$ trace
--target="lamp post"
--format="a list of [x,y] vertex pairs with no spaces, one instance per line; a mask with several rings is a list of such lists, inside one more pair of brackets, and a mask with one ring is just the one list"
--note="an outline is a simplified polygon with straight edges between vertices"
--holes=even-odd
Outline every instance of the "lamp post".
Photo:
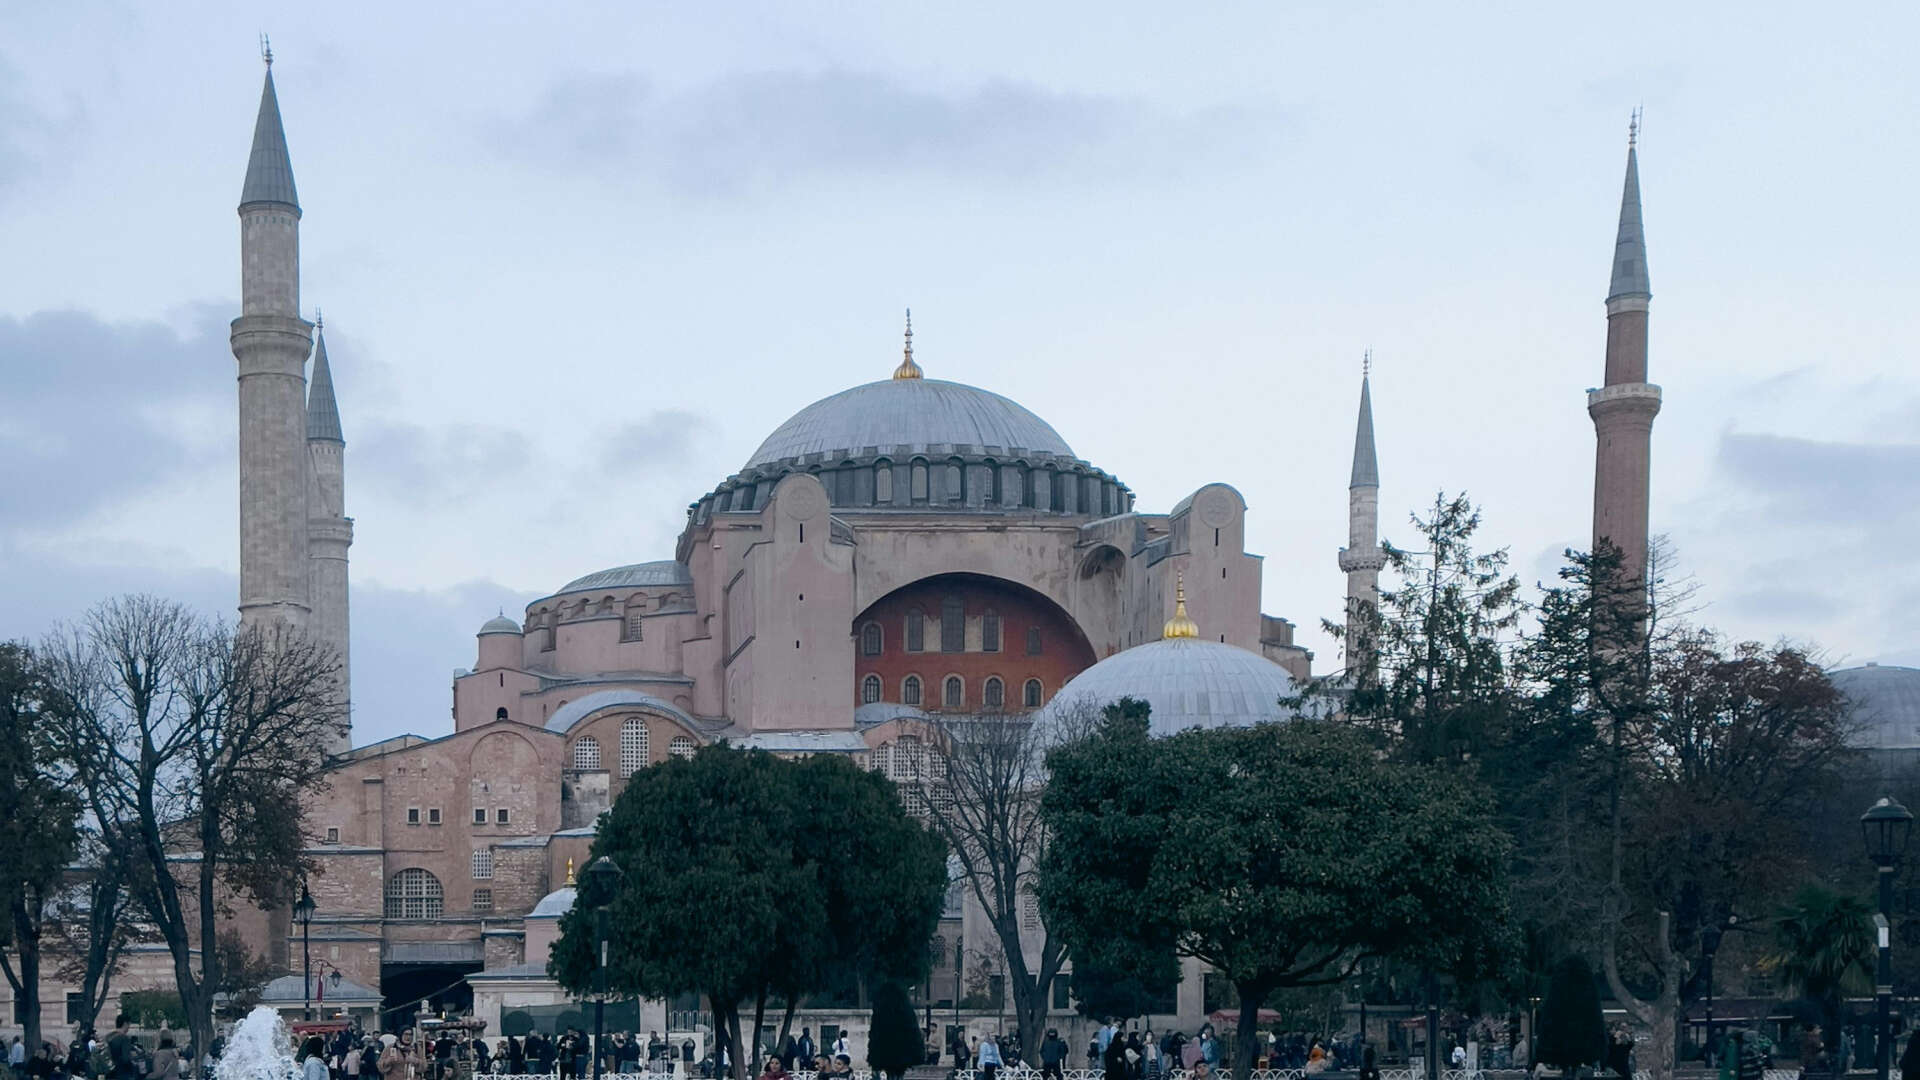
[[1714,960],[1722,940],[1724,929],[1719,923],[1706,927],[1702,933],[1702,971],[1705,982],[1705,1021],[1704,1056],[1710,1062],[1714,1056]]
[[604,1031],[604,1007],[607,991],[608,943],[607,908],[616,895],[624,872],[609,857],[603,855],[590,866],[587,874],[590,891],[594,894],[594,920],[597,966],[598,993],[595,1011],[595,1026],[593,1046],[593,1080],[601,1080]]
[[293,916],[300,925],[302,934],[303,970],[303,1019],[312,1020],[311,1001],[312,991],[310,945],[310,927],[317,905],[303,880],[300,896],[293,906]]
[[1535,995],[1529,997],[1528,1048],[1528,1063],[1535,1066],[1538,1062],[1538,1011],[1542,998]]
[[1891,1068],[1891,1018],[1892,976],[1890,926],[1893,876],[1910,837],[1914,816],[1909,810],[1888,796],[1880,799],[1861,816],[1862,833],[1868,855],[1877,867],[1879,911],[1876,920],[1878,959],[1876,982],[1877,1012],[1876,1066],[1878,1080],[1888,1080]]

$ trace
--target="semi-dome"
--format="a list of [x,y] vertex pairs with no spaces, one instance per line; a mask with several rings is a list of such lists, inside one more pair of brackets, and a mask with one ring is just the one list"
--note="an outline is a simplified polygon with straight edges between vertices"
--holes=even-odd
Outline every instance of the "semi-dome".
[[1291,720],[1298,714],[1279,702],[1299,692],[1289,673],[1271,660],[1237,646],[1186,636],[1176,636],[1125,650],[1095,664],[1068,681],[1042,713],[1041,723],[1064,724],[1080,712],[1102,708],[1126,696],[1145,701],[1151,706],[1150,731],[1155,736],[1169,735],[1191,728],[1248,727],[1264,722]]
[[501,614],[487,621],[478,632],[478,636],[497,634],[509,634],[518,635],[522,633],[520,625],[512,619]]
[[1884,750],[1920,748],[1920,669],[1893,665],[1868,664],[1860,667],[1831,671],[1829,676],[1834,685],[1849,699],[1858,728],[1851,741],[1859,749]]
[[531,918],[559,918],[572,908],[576,900],[577,890],[575,886],[569,885],[545,895],[526,917]]
[[677,561],[669,559],[621,566],[598,571],[572,580],[558,590],[556,595],[577,591],[629,587],[692,585],[692,577],[688,568]]
[[790,418],[765,439],[746,464],[746,469],[816,453],[855,453],[870,447],[894,454],[920,453],[934,446],[1017,449],[1072,458],[1074,452],[1050,424],[1011,399],[970,385],[915,377],[902,377],[860,385],[813,403]]

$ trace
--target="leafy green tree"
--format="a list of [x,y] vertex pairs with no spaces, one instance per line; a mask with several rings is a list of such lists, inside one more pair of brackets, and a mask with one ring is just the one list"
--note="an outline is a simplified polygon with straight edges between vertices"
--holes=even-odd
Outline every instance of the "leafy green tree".
[[1556,967],[1541,1009],[1537,1060],[1544,1064],[1568,1070],[1591,1066],[1604,1059],[1608,1043],[1594,971],[1584,959],[1576,955],[1567,957]]
[[[40,1045],[40,1000],[43,931],[80,838],[77,823],[81,808],[55,758],[45,725],[44,707],[50,692],[43,665],[26,645],[0,642],[0,965],[23,1014],[24,1040],[29,1047]],[[17,966],[3,950],[12,948]]]
[[[918,981],[930,960],[926,949],[944,900],[945,850],[939,839],[905,813],[890,782],[837,756],[819,755],[798,762],[717,745],[636,773],[600,826],[590,858],[609,857],[626,871],[607,908],[610,931],[608,985],[614,991],[660,997],[697,991],[709,999],[739,1078],[749,1062],[741,1010],[751,1002],[753,1032],[759,1031],[769,997],[780,997],[792,1009],[803,996],[862,976]],[[593,912],[598,898],[587,897],[564,917],[548,970],[568,989],[585,994],[596,988]],[[670,864],[673,874],[648,872]]]
[[1143,717],[1115,713],[1094,734],[1057,748],[1046,758],[1052,778],[1041,804],[1052,838],[1041,866],[1039,895],[1047,918],[1057,921],[1074,954],[1103,938],[1151,952],[1164,949],[1200,959],[1233,983],[1239,998],[1239,1061],[1253,1060],[1259,1007],[1277,990],[1344,982],[1363,959],[1384,955],[1468,979],[1498,973],[1517,945],[1509,925],[1504,875],[1509,843],[1493,822],[1485,792],[1470,779],[1383,758],[1363,734],[1342,723],[1307,721],[1242,729],[1195,730],[1152,740]]
[[874,994],[867,1060],[870,1068],[892,1080],[898,1080],[907,1070],[925,1063],[926,1049],[907,990],[900,982],[889,979],[877,984]]
[[1843,895],[1817,883],[1804,886],[1784,909],[1774,927],[1773,947],[1762,963],[1784,985],[1819,1005],[1821,1026],[1829,1045],[1836,1039],[1843,997],[1872,993],[1877,947],[1872,908],[1860,898]]

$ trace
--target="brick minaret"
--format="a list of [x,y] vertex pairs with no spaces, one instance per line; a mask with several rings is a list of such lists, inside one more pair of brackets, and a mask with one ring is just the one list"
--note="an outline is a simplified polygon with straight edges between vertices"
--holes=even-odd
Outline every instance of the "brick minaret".
[[1365,613],[1377,608],[1379,575],[1385,559],[1378,542],[1378,473],[1370,399],[1370,372],[1363,373],[1349,492],[1349,542],[1338,554],[1338,565],[1347,577],[1345,624],[1346,670],[1354,683],[1371,682],[1377,672],[1377,651],[1371,637],[1370,622]]
[[309,593],[311,612],[308,631],[335,651],[339,659],[341,695],[350,705],[348,552],[353,540],[353,521],[344,514],[344,440],[321,323],[317,317],[312,373],[306,411],[306,432],[309,461]]
[[311,325],[299,315],[299,207],[269,61],[240,204],[242,256],[242,315],[232,323],[231,345],[238,364],[240,536],[240,610],[243,622],[260,626],[269,621],[304,628],[309,613],[308,470],[305,363],[312,346]]
[[1661,405],[1661,388],[1647,382],[1650,286],[1641,211],[1636,148],[1638,120],[1637,113],[1630,137],[1610,289],[1606,302],[1608,321],[1604,387],[1588,391],[1588,411],[1594,423],[1597,437],[1592,540],[1597,550],[1605,540],[1621,550],[1624,579],[1644,585],[1648,538],[1651,427]]

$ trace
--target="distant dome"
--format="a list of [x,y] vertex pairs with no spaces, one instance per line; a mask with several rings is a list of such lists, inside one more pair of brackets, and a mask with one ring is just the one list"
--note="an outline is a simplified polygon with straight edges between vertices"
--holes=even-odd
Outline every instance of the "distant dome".
[[1829,676],[1834,685],[1848,698],[1854,708],[1853,717],[1859,728],[1850,741],[1859,749],[1920,749],[1920,669],[1900,666],[1869,664],[1861,667],[1831,671]]
[[521,628],[513,619],[500,615],[487,621],[480,629],[477,636],[481,636],[493,634],[509,634],[518,635],[522,633]]
[[625,587],[692,585],[692,576],[687,567],[675,560],[661,560],[606,569],[574,579],[559,589],[555,595],[577,591]]
[[559,918],[573,907],[578,890],[572,886],[566,886],[544,896],[526,918]]
[[1191,637],[1173,637],[1122,651],[1103,660],[1071,679],[1041,713],[1041,723],[1058,724],[1080,708],[1099,709],[1129,695],[1151,705],[1150,730],[1153,736],[1171,735],[1190,728],[1249,727],[1261,722],[1294,720],[1296,712],[1278,704],[1281,698],[1298,693],[1290,674],[1273,661],[1237,646]]
[[924,452],[933,445],[946,445],[1028,450],[1073,458],[1072,450],[1048,423],[1010,399],[979,388],[952,382],[919,378],[897,378],[858,386],[815,402],[794,415],[768,436],[745,465],[746,469],[813,453],[857,452],[871,446],[895,454]]

